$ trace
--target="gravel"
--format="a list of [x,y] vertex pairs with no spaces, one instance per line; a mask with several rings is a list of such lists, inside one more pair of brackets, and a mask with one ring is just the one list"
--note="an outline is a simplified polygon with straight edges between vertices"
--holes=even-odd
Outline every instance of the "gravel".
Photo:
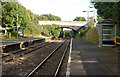
[[66,47],[68,42],[66,42],[62,47],[55,52],[49,60],[47,60],[47,62],[37,71],[36,75],[39,76],[54,76],[56,69],[60,61]]
[[10,76],[11,77],[11,76],[14,77],[18,76],[17,77],[19,76],[20,77],[24,77],[34,69],[47,55],[51,52],[62,42],[64,41],[55,41],[55,43],[52,43],[48,45],[43,48],[41,48],[35,51],[25,55],[16,59],[6,63],[2,65],[2,71],[3,77],[8,76],[6,77]]

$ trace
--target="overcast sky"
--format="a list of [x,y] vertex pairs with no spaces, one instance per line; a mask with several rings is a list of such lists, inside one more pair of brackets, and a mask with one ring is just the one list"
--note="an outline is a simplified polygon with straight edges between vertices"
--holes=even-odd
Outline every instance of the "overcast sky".
[[[71,21],[77,16],[82,16],[86,18],[87,17],[87,13],[81,11],[94,10],[94,9],[88,7],[90,4],[90,0],[19,0],[19,1],[22,5],[36,14],[42,15],[43,14],[48,14],[50,13],[54,15],[58,16],[64,21]],[[90,16],[92,16],[95,14],[91,13],[90,12]]]

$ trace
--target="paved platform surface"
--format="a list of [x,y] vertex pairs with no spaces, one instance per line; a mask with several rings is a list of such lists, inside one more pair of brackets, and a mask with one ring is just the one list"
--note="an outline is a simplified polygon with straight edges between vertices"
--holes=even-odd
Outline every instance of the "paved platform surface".
[[40,39],[44,39],[42,38],[24,38],[22,39],[10,39],[4,40],[0,40],[0,45],[3,45],[1,46],[6,45],[17,43],[25,41],[33,40]]
[[70,71],[70,76],[75,75],[82,75],[80,76],[85,75],[118,75],[118,53],[113,48],[105,47],[98,47],[98,45],[96,44],[94,44],[82,39],[73,39],[72,44],[71,58]]

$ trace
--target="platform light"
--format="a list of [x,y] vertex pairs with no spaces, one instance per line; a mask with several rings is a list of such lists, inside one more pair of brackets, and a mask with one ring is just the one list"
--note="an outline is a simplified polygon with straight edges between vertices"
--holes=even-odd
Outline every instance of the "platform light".
[[87,21],[89,21],[89,12],[95,12],[93,11],[84,11],[82,12],[87,12]]

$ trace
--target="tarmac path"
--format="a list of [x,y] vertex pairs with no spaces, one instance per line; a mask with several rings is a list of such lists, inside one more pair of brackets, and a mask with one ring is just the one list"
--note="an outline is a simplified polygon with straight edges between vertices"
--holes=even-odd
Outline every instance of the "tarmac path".
[[118,75],[118,54],[114,48],[106,47],[100,47],[96,44],[94,44],[83,39],[73,39],[72,44],[71,58],[70,73],[71,77],[73,75]]

